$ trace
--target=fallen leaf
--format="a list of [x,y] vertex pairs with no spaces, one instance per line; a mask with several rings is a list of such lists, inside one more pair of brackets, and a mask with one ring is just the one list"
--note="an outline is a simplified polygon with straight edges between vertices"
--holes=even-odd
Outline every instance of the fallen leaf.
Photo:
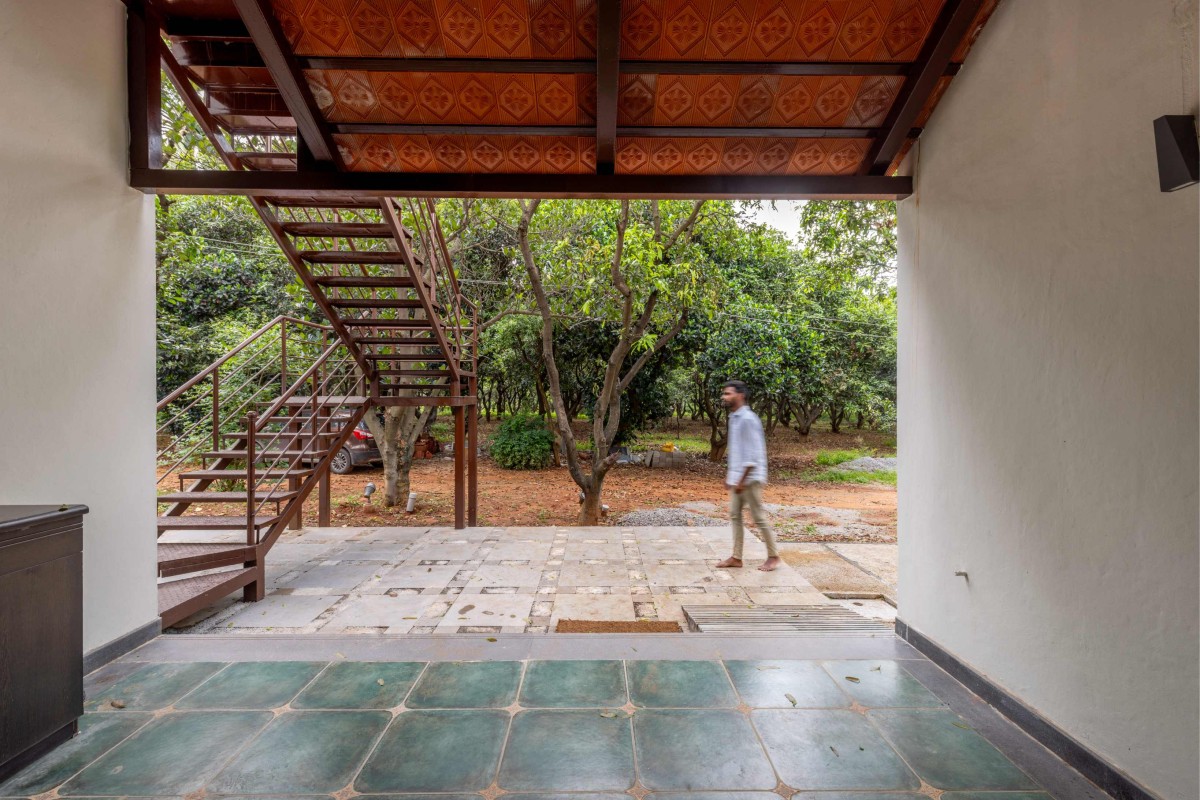
[[796,707],[798,704],[796,699],[793,695],[789,693],[785,693],[785,698],[790,702],[793,707]]
[[342,652],[338,652],[335,654],[337,658],[341,659],[345,659],[345,655]]
[[881,671],[881,665],[870,668],[870,671]]
[[119,700],[110,700],[110,706],[117,709],[122,709],[126,707],[126,705],[123,701]]
[[499,641],[494,637],[488,637],[486,641],[491,642],[493,643]]
[[763,666],[759,666],[756,668],[760,671],[771,670],[779,670],[780,668],[779,666],[769,665],[764,665]]
[[861,682],[859,678],[854,676],[845,676],[845,680],[856,684]]
[[840,758],[840,755],[834,746],[830,745],[829,748],[833,753],[835,756]]
[[966,730],[973,730],[968,725],[961,723],[955,720],[952,724],[956,727]]
[[384,686],[386,682],[382,679],[377,679],[376,683],[380,686]]
[[612,719],[617,717],[617,713],[613,711],[601,711],[600,716],[604,718]]

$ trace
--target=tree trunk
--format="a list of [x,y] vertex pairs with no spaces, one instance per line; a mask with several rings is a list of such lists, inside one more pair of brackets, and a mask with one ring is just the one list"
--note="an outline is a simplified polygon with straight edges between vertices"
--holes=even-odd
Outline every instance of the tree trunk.
[[602,518],[602,488],[605,472],[593,473],[583,490],[584,498],[581,504],[578,522],[581,526],[593,526],[601,524]]
[[857,413],[856,419],[855,428],[861,430],[864,424],[864,414],[860,409]]
[[836,406],[830,405],[829,410],[831,429],[832,433],[840,433],[841,425],[845,415],[845,408],[841,406]]
[[800,436],[805,437],[809,435],[813,423],[819,418],[822,408],[818,405],[810,405],[800,404],[797,406],[796,423],[798,432]]
[[431,419],[434,407],[425,408],[391,406],[384,409],[384,419],[381,423],[372,409],[364,418],[379,448],[383,463],[385,484],[383,502],[386,508],[406,503],[410,488],[410,471],[417,437]]

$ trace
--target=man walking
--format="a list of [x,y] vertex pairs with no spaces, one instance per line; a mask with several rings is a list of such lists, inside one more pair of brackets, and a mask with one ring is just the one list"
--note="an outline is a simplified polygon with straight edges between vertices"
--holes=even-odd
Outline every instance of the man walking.
[[760,419],[747,405],[747,387],[744,382],[733,380],[725,384],[721,399],[728,410],[728,467],[726,481],[730,494],[730,514],[733,531],[733,555],[718,564],[718,568],[742,568],[744,529],[742,515],[743,506],[748,507],[761,537],[766,545],[768,557],[757,569],[765,572],[774,571],[780,563],[774,535],[767,522],[762,503],[762,488],[767,480],[767,462],[764,430]]

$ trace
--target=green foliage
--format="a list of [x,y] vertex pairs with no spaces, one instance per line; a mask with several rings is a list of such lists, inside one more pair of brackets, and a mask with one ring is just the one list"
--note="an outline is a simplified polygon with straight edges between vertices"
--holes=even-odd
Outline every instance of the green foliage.
[[840,464],[860,458],[872,455],[872,451],[865,449],[857,450],[825,450],[818,453],[815,459],[815,463],[822,466],[836,466]]
[[553,436],[540,418],[535,415],[521,414],[510,418],[501,423],[492,441],[491,448],[491,455],[498,465],[507,469],[540,469],[551,465],[553,450]]
[[894,471],[887,471],[871,472],[847,470],[828,469],[805,476],[807,480],[819,482],[866,484],[877,483],[896,485],[898,474]]

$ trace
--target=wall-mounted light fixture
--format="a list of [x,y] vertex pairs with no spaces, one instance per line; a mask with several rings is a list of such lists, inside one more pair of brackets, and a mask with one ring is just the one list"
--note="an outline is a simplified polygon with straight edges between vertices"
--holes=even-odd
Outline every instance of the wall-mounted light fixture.
[[1154,120],[1155,136],[1161,192],[1172,192],[1200,182],[1200,148],[1198,144],[1195,118],[1190,115],[1167,115]]

